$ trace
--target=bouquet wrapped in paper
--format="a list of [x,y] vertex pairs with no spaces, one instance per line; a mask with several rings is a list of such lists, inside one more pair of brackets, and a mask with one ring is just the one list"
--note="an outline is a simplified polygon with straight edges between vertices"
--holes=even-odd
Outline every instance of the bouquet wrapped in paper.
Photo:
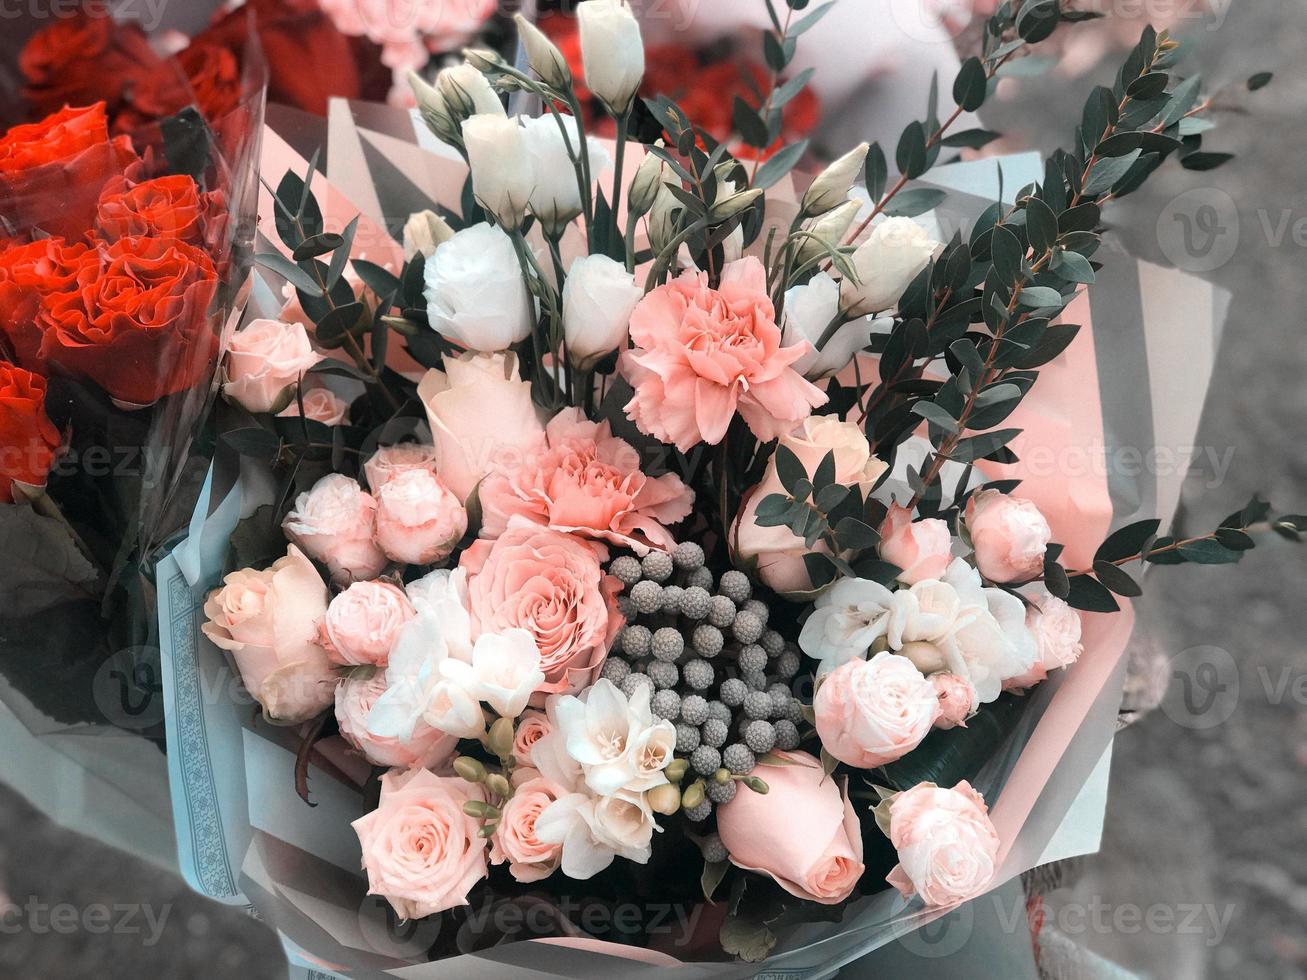
[[[0,702],[15,751],[6,777],[64,819],[121,843],[136,825],[167,832],[166,807],[157,806],[150,820],[134,820],[135,806],[166,800],[158,749],[134,737],[152,730],[161,736],[157,641],[151,578],[156,551],[188,518],[205,471],[203,425],[215,394],[221,335],[231,312],[242,305],[252,231],[264,92],[261,54],[253,44],[241,62],[226,53],[212,62],[155,56],[141,33],[102,17],[59,19],[30,38],[20,62],[26,85],[6,106],[27,114],[12,117],[0,137],[0,528],[6,560],[0,588]],[[125,102],[119,73],[77,71],[76,44],[98,47],[104,59],[134,71],[131,102]]]
[[[1224,299],[1194,280],[1132,261],[1102,241],[1102,210],[1169,159],[1202,166],[1200,81],[1182,76],[1169,38],[1146,31],[1112,88],[1095,91],[1067,152],[944,166],[945,148],[982,145],[991,134],[949,128],[984,102],[994,73],[1057,28],[1056,4],[1004,4],[952,87],[954,112],[935,94],[892,153],[865,144],[810,178],[800,175],[801,145],[742,160],[665,97],[636,102],[643,66],[639,25],[618,0],[587,0],[578,7],[585,88],[612,118],[615,144],[588,137],[568,59],[529,22],[519,23],[529,71],[478,50],[417,91],[417,114],[333,103],[325,143],[291,116],[266,135],[268,182],[254,310],[226,346],[218,449],[187,539],[159,569],[170,774],[183,873],[207,895],[254,908],[279,930],[300,976],[634,975],[690,964],[696,975],[748,976],[760,969],[828,973],[1054,857],[1090,849],[1141,567],[1187,561],[1233,563],[1264,528],[1294,538],[1304,522],[1256,500],[1200,538],[1158,536],[1187,468],[1126,467],[1122,455],[1191,440],[1200,397],[1173,398],[1167,353],[1177,321],[1159,314],[1156,296],[1188,291],[1188,368],[1210,362]],[[784,85],[736,120],[740,140],[770,150],[795,87]],[[826,7],[784,18],[771,6],[779,71]],[[503,92],[534,97],[539,117],[507,115]],[[627,140],[645,112],[659,123],[661,143]]]

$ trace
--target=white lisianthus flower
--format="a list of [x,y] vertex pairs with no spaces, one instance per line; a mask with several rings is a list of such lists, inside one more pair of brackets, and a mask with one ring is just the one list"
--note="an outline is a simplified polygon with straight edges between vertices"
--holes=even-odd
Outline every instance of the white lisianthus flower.
[[800,211],[807,216],[821,215],[845,203],[854,182],[866,163],[869,145],[864,142],[831,163],[814,179],[802,198]]
[[[567,131],[565,138],[558,118],[549,113],[538,117],[523,118],[521,122],[523,142],[532,171],[532,181],[528,202],[529,208],[549,232],[558,232],[582,213],[582,197],[576,168],[568,148],[580,155],[580,136],[576,120],[570,116],[563,116],[560,123]],[[596,140],[586,137],[585,146],[591,177],[595,178],[610,165],[608,154]]]
[[654,719],[650,706],[649,686],[642,686],[629,698],[607,679],[601,679],[579,696],[567,696],[560,699],[556,708],[559,730],[565,740],[568,753],[580,764],[586,785],[593,793],[608,797],[623,790],[638,793],[668,782],[663,771],[671,759],[675,741],[675,727],[668,721]]
[[482,223],[461,230],[436,248],[424,268],[425,288],[430,324],[441,335],[467,349],[484,352],[502,351],[530,335],[532,324],[531,300],[511,239],[499,228]]
[[465,570],[436,571],[408,585],[406,590],[417,614],[401,627],[389,657],[386,672],[387,690],[377,700],[368,719],[367,728],[372,735],[407,742],[433,702],[448,700],[451,712],[456,700],[469,727],[474,719],[464,700],[437,688],[446,682],[440,665],[447,660],[470,662],[472,656],[471,625],[465,598]]
[[474,198],[505,229],[518,229],[524,220],[528,203],[535,188],[536,175],[518,119],[486,114],[469,117],[462,125],[462,134],[471,172]]
[[429,209],[412,214],[404,226],[402,237],[405,259],[410,261],[416,254],[420,254],[429,259],[438,246],[453,237],[455,231],[440,215]]
[[643,290],[623,264],[601,253],[575,259],[569,268],[562,294],[564,330],[569,358],[579,367],[587,367],[600,357],[626,344],[631,313],[643,295]]
[[464,63],[445,68],[437,75],[435,88],[443,100],[446,110],[455,114],[459,120],[475,115],[492,115],[502,117],[506,115],[502,101],[482,72],[470,64]]
[[520,13],[513,15],[519,37],[526,52],[529,65],[544,82],[558,90],[563,91],[571,84],[572,78],[566,59],[555,43],[551,40],[533,23]]
[[586,86],[602,101],[612,114],[619,115],[628,111],[643,79],[645,67],[644,47],[638,21],[626,0],[587,0],[576,7]]
[[880,583],[858,578],[842,578],[816,599],[813,611],[800,631],[799,646],[809,657],[820,661],[819,675],[824,675],[853,659],[863,657],[877,640],[886,635],[890,624],[890,613],[895,603],[894,593]]
[[851,315],[862,315],[893,310],[912,281],[925,267],[941,243],[933,240],[925,228],[910,218],[894,217],[878,223],[869,236],[853,253],[851,262],[857,275],[857,281],[845,280],[842,286],[843,303]]
[[810,380],[815,380],[836,374],[850,363],[856,354],[869,344],[872,333],[883,323],[887,326],[892,320],[877,321],[869,317],[858,317],[840,325],[822,348],[818,351],[817,344],[836,317],[840,316],[840,287],[837,281],[825,272],[818,272],[806,284],[791,287],[786,293],[782,343],[787,347],[806,341],[812,348],[793,364],[793,368]]
[[544,674],[540,667],[540,652],[533,636],[524,629],[510,629],[498,634],[481,634],[475,643],[470,664],[452,659],[445,660],[441,666],[441,673],[446,680],[459,686],[473,699],[487,703],[502,717],[515,718],[525,709],[531,695],[544,680]]
[[553,802],[540,813],[535,822],[535,836],[541,843],[561,845],[561,869],[566,876],[578,880],[588,879],[607,868],[617,856],[642,864],[648,862],[652,851],[652,834],[657,827],[648,804],[642,795],[625,793],[608,797],[595,797],[582,793],[571,793]]

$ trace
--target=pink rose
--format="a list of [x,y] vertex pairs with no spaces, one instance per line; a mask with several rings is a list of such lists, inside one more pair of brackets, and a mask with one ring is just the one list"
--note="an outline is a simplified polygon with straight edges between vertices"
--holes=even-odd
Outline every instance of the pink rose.
[[298,322],[288,323],[273,319],[257,319],[232,335],[226,353],[224,394],[252,412],[269,412],[278,407],[278,403],[309,369],[323,359],[313,348],[304,325]]
[[970,498],[966,508],[965,521],[975,551],[977,567],[983,576],[993,582],[1003,583],[1030,579],[1042,573],[1045,552],[1051,537],[1050,527],[1036,506],[1030,501],[991,489],[979,491]]
[[928,781],[887,799],[891,842],[898,852],[899,864],[887,875],[887,881],[908,898],[917,893],[927,906],[952,906],[980,895],[987,889],[995,875],[999,841],[983,798],[965,780],[952,789],[943,789]]
[[905,584],[912,585],[923,580],[942,578],[951,560],[952,535],[946,521],[933,518],[913,521],[911,510],[893,503],[880,529],[881,539],[879,554],[883,560],[902,570],[897,579]]
[[352,36],[362,36],[382,47],[382,63],[396,71],[416,71],[426,65],[432,52],[443,52],[458,48],[473,39],[480,28],[496,9],[495,0],[355,0],[319,0],[319,6],[341,33]]
[[975,689],[967,679],[959,675],[946,673],[938,673],[929,677],[938,696],[939,713],[934,726],[941,729],[949,729],[960,726],[965,727],[965,722],[971,713],[971,706],[976,700]]
[[335,713],[341,736],[376,766],[407,769],[417,767],[437,770],[450,759],[457,746],[458,739],[420,721],[416,725],[411,738],[403,741],[397,738],[375,736],[367,729],[368,718],[377,700],[387,689],[384,672],[379,671],[370,678],[346,678],[335,689]]
[[424,469],[410,469],[387,480],[377,492],[376,542],[390,559],[406,564],[426,565],[441,561],[449,555],[468,529],[468,515],[462,504],[433,473]]
[[[784,595],[805,593],[813,588],[803,557],[812,550],[829,551],[825,543],[818,543],[814,549],[807,548],[803,540],[785,526],[764,527],[756,523],[757,508],[768,495],[785,493],[777,471],[774,453],[760,483],[745,496],[743,506],[732,529],[730,543],[737,557],[744,562],[755,562],[760,578],[772,589]],[[837,416],[811,416],[780,439],[780,443],[795,454],[811,478],[827,453],[833,453],[835,464],[835,482],[847,486],[856,485],[865,492],[870,490],[887,468],[887,464],[875,456],[861,427],[854,422],[841,421]]]
[[553,730],[547,715],[541,710],[528,710],[517,719],[513,747],[513,756],[520,767],[534,766],[531,753],[532,747]]
[[321,478],[309,491],[299,494],[293,508],[284,519],[282,527],[287,536],[315,559],[327,565],[335,582],[344,583],[375,578],[387,564],[386,556],[374,541],[377,505],[375,499],[363,490],[354,479],[334,473]]
[[791,895],[825,904],[837,904],[850,896],[864,871],[862,838],[858,819],[849,800],[832,777],[825,776],[818,760],[804,752],[775,752],[792,765],[757,765],[752,772],[768,784],[768,792],[762,795],[742,787],[731,802],[717,809],[717,829],[734,865],[768,875]]
[[641,471],[638,452],[627,442],[611,434],[609,422],[588,422],[580,408],[563,410],[546,425],[546,445],[516,468],[489,474],[482,483],[478,494],[483,510],[482,537],[498,537],[515,514],[541,525],[630,548],[643,556],[652,547],[670,552],[676,542],[666,528],[688,516],[695,495],[674,473],[651,479]]
[[403,443],[379,448],[364,465],[365,474],[370,491],[375,495],[388,480],[402,472],[415,469],[426,470],[434,475],[436,471],[436,452],[434,446],[415,443]]
[[282,417],[300,417],[300,400],[303,404],[303,417],[330,426],[342,425],[347,419],[351,404],[327,388],[323,387],[313,387],[301,392],[299,401],[292,399],[285,409],[278,414]]
[[368,875],[369,893],[384,897],[403,920],[418,919],[467,903],[469,890],[488,873],[485,839],[478,836],[481,822],[463,812],[463,804],[471,800],[484,800],[483,789],[456,776],[439,776],[419,767],[403,773],[393,770],[382,777],[379,808],[352,823],[361,843],[363,865]]
[[537,881],[547,877],[559,867],[562,850],[562,843],[543,843],[536,837],[535,828],[537,819],[550,804],[567,795],[566,791],[544,778],[538,776],[516,785],[514,794],[501,808],[502,815],[492,842],[491,862],[495,864],[508,862],[510,872],[515,880],[523,883]]
[[836,759],[858,768],[869,769],[897,760],[915,748],[931,730],[939,710],[938,698],[934,686],[908,658],[882,651],[868,661],[854,659],[835,669],[819,685],[814,701],[816,729],[824,747]]
[[384,667],[401,628],[417,614],[406,593],[395,585],[383,582],[370,581],[354,583],[332,599],[320,626],[321,642],[336,662],[350,666],[367,664]]
[[766,443],[781,436],[827,400],[825,395],[790,366],[809,350],[807,342],[784,348],[767,288],[765,271],[759,259],[749,257],[727,264],[718,289],[710,288],[707,274],[689,271],[647,294],[636,306],[630,318],[630,334],[635,347],[620,354],[619,369],[636,391],[625,411],[642,431],[687,452],[700,441],[715,445],[723,439],[737,409],[758,439]]
[[544,434],[531,395],[530,383],[520,379],[516,357],[513,353],[482,354],[471,353],[444,359],[446,372],[427,371],[417,391],[425,407],[434,441],[439,475],[447,487],[464,503],[478,482],[494,469],[513,469],[540,450]]
[[479,541],[465,551],[460,564],[469,572],[467,590],[470,610],[476,631],[500,633],[515,628],[525,629],[536,641],[541,655],[540,667],[546,679],[537,689],[539,694],[575,693],[592,683],[623,620],[614,600],[621,583],[603,573],[596,553],[575,537],[536,526],[519,518],[512,521],[496,542]]
[[226,575],[223,586],[210,594],[204,605],[203,633],[219,648],[230,651],[246,688],[271,721],[287,724],[299,723],[315,716],[331,705],[337,677],[326,652],[317,642],[317,623],[327,611],[328,590],[314,565],[292,544],[287,555],[265,570],[243,569]]
[[1025,674],[1005,680],[1003,687],[1007,690],[1024,690],[1046,679],[1050,671],[1069,666],[1078,660],[1083,651],[1081,640],[1082,624],[1079,614],[1065,602],[1042,589],[1039,594],[1032,597],[1032,604],[1026,609],[1026,627],[1035,640],[1036,654],[1034,665]]

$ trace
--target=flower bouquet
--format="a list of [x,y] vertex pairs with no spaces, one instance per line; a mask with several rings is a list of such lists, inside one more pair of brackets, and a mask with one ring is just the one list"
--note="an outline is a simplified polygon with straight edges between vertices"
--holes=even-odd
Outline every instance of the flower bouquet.
[[[25,104],[33,114],[0,134],[0,534],[5,553],[0,658],[2,718],[17,752],[11,779],[45,805],[77,798],[73,787],[100,783],[125,740],[86,738],[87,734],[161,733],[161,704],[147,705],[159,685],[151,570],[156,551],[188,518],[205,469],[199,432],[213,400],[221,331],[231,311],[243,302],[263,101],[261,61],[256,47],[211,78],[188,63],[138,53],[145,39],[100,17],[56,20],[31,39],[22,58]],[[140,70],[131,105],[124,104],[116,71],[85,76],[67,71],[61,59],[80,41]],[[102,826],[116,807],[61,807],[55,816],[118,839]],[[126,755],[158,755],[157,748],[133,738]],[[52,769],[68,779],[57,789]]]
[[[303,974],[431,976],[515,967],[570,974],[698,963],[714,976],[751,975],[756,968],[831,970],[1034,866],[1107,742],[1138,571],[1155,564],[1236,562],[1266,528],[1293,539],[1305,524],[1255,499],[1209,534],[1177,539],[1148,517],[1111,529],[1116,475],[1072,472],[1065,453],[1104,437],[1121,410],[1103,401],[1092,333],[1062,320],[1091,312],[1084,294],[1110,275],[1102,212],[1168,160],[1204,167],[1208,103],[1197,78],[1180,76],[1171,39],[1147,30],[1111,87],[1093,92],[1070,148],[1010,186],[951,235],[941,233],[951,174],[927,178],[946,148],[982,146],[993,134],[949,128],[985,101],[996,73],[1059,27],[1057,3],[1005,3],[987,24],[982,52],[963,63],[943,122],[938,95],[897,141],[895,179],[879,145],[861,145],[808,180],[797,172],[803,144],[742,161],[665,96],[646,99],[663,141],[629,142],[644,53],[636,19],[620,0],[585,0],[578,8],[585,87],[613,119],[615,145],[587,136],[571,67],[544,33],[519,20],[528,71],[477,49],[430,84],[415,78],[420,148],[381,130],[331,131],[332,157],[377,160],[378,183],[317,173],[316,157],[269,189],[263,295],[277,311],[283,281],[292,304],[235,332],[225,351],[219,448],[188,539],[159,570],[169,751],[184,871],[207,895],[254,906],[278,928]],[[799,87],[786,84],[736,120],[743,141],[770,149]],[[781,75],[799,38],[829,7],[785,15],[770,3],[769,56]],[[534,96],[540,117],[507,116],[503,92]],[[1133,517],[1141,499],[1166,508],[1155,485],[1115,511]],[[383,201],[427,197],[425,211],[388,211]]]

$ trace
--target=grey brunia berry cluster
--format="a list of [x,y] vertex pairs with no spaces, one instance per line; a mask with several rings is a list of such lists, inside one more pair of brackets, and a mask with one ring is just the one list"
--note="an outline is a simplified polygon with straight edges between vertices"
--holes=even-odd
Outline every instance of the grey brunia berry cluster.
[[653,714],[676,725],[676,758],[667,769],[669,778],[682,784],[681,808],[689,819],[700,823],[710,815],[714,806],[733,800],[741,782],[754,791],[766,792],[766,784],[751,773],[758,759],[775,749],[792,751],[800,744],[803,707],[789,685],[801,667],[799,650],[768,625],[769,607],[753,596],[750,578],[739,570],[727,570],[716,582],[699,544],[684,541],[670,554],[653,550],[641,560],[628,555],[614,559],[607,570],[625,586],[618,603],[626,620],[601,673],[630,697],[642,686],[649,687]]

